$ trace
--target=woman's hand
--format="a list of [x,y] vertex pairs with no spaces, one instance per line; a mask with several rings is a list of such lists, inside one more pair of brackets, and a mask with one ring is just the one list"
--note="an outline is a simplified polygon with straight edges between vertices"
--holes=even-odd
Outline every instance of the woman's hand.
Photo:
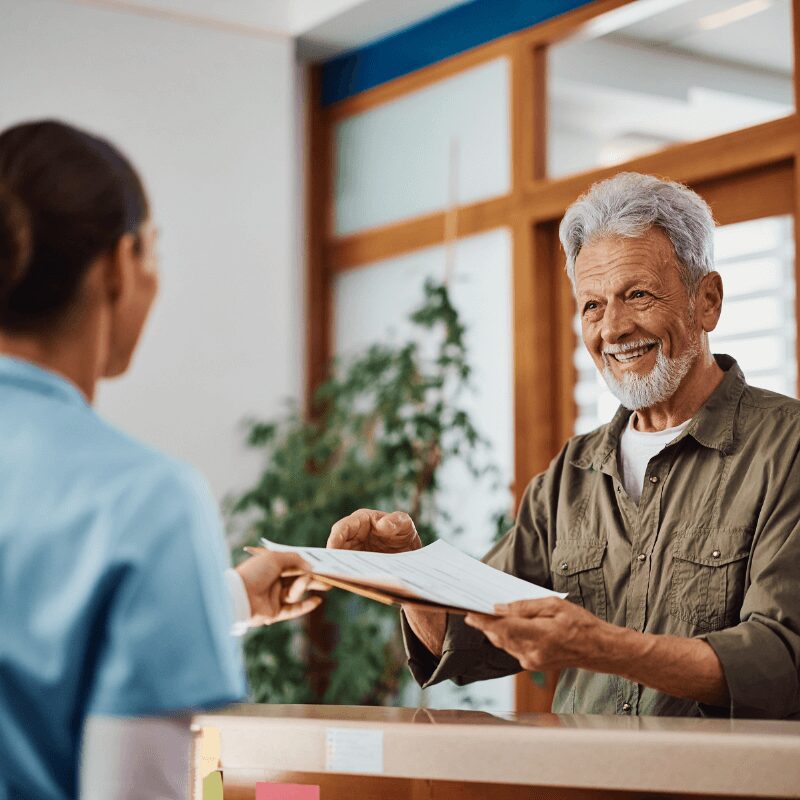
[[327,590],[327,586],[314,581],[310,574],[302,574],[302,570],[309,570],[309,565],[296,553],[270,551],[265,548],[247,547],[252,557],[239,565],[236,569],[244,583],[250,603],[253,625],[266,625],[295,618],[307,614],[319,606],[323,599],[318,596],[305,597],[308,590]]

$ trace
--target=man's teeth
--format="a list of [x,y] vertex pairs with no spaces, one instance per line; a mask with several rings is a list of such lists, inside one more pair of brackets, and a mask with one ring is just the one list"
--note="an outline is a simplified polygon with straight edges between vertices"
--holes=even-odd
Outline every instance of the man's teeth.
[[617,361],[621,363],[627,363],[640,357],[650,350],[653,345],[647,345],[635,350],[612,354]]

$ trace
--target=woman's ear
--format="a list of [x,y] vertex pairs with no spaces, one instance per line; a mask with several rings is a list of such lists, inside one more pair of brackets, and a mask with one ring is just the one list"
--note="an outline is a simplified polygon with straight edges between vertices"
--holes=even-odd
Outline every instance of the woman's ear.
[[106,259],[105,279],[106,299],[112,305],[116,305],[131,289],[134,280],[136,266],[140,256],[137,252],[140,248],[138,236],[131,233],[125,233],[117,242]]
[[698,288],[695,306],[695,314],[704,332],[709,333],[715,329],[720,318],[723,298],[723,288],[721,276],[718,272],[714,271],[703,277]]
[[130,233],[123,235],[107,258],[104,289],[107,314],[108,348],[107,362],[103,374],[107,377],[117,376],[127,369],[158,289],[158,274],[155,253],[155,229],[148,228],[143,235]]

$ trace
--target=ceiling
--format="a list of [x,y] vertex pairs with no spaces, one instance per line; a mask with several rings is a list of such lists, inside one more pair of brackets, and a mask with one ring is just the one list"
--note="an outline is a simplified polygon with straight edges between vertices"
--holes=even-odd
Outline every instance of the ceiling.
[[593,20],[573,37],[551,48],[548,61],[550,170],[552,174],[567,174],[604,164],[617,163],[676,142],[698,140],[788,115],[794,109],[792,71],[793,65],[791,0],[639,0]]
[[132,13],[141,13],[249,29],[263,35],[297,39],[300,55],[311,60],[326,59],[374,41],[470,0],[344,0],[68,0],[115,8]]
[[[616,32],[620,36],[645,44],[680,51],[790,76],[793,67],[792,52],[792,16],[790,0],[673,0],[662,5],[662,11],[623,27]],[[718,27],[703,29],[704,22]],[[726,23],[724,13],[731,21]]]
[[[792,72],[791,0],[639,0],[597,18],[586,26],[585,37],[609,36],[675,52],[681,52],[787,75]],[[221,24],[247,28],[265,35],[297,39],[300,55],[309,60],[323,60],[369,43],[471,0],[69,0],[116,8],[130,12],[163,15],[212,24]],[[743,8],[757,11],[716,28],[703,30],[699,23],[711,15]]]

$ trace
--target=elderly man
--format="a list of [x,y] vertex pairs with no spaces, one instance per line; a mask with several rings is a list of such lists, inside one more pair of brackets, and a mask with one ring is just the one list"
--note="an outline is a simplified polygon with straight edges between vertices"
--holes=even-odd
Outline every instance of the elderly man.
[[[679,715],[717,714],[774,718],[800,717],[800,402],[749,385],[732,357],[711,354],[707,337],[719,320],[723,294],[721,276],[713,270],[713,220],[707,204],[686,186],[628,172],[595,185],[569,208],[559,228],[588,351],[622,406],[608,425],[569,440],[544,474],[534,477],[524,493],[515,526],[485,557],[492,566],[567,593],[569,598],[519,602],[498,610],[500,617],[459,616],[405,609],[403,623],[411,670],[420,683],[429,685],[448,678],[460,684],[525,670],[561,670],[553,706],[555,712]],[[409,516],[361,510],[334,525],[328,546],[395,551],[421,546]]]

